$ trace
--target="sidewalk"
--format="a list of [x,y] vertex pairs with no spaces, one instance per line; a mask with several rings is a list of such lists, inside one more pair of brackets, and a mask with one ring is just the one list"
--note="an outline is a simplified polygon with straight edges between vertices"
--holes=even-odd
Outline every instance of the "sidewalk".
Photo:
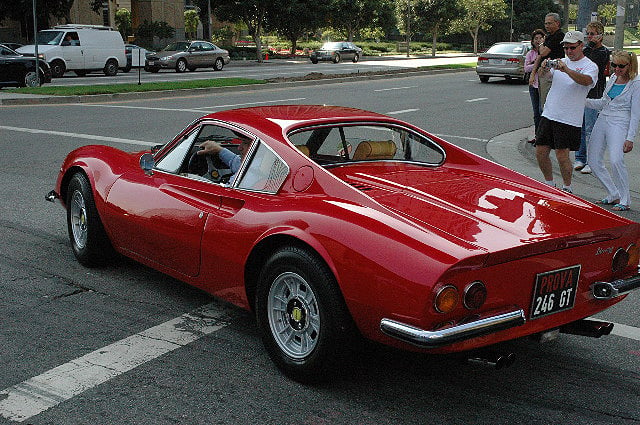
[[[506,167],[539,181],[544,181],[535,158],[535,148],[526,141],[534,134],[533,126],[499,135],[490,140],[487,145],[487,152],[492,160]],[[624,156],[629,175],[631,192],[631,210],[626,212],[619,212],[620,215],[640,223],[640,137],[637,137],[634,149]],[[572,184],[574,195],[591,202],[603,198],[606,194],[603,187],[593,174],[583,174],[574,170]],[[556,183],[562,182],[557,162],[552,154],[552,161],[554,169],[554,175]]]

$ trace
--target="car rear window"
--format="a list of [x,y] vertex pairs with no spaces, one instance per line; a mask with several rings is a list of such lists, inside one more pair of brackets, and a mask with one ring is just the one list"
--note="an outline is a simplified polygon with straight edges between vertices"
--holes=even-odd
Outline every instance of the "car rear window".
[[494,45],[486,52],[489,53],[516,54],[523,54],[525,46],[521,44],[497,44],[499,45]]
[[367,161],[404,161],[421,163],[427,165],[439,165],[444,161],[445,157],[444,149],[431,139],[404,128],[392,126],[369,124],[354,124],[349,125],[321,126],[299,130],[289,134],[289,140],[302,152],[321,165],[340,165],[348,163]]

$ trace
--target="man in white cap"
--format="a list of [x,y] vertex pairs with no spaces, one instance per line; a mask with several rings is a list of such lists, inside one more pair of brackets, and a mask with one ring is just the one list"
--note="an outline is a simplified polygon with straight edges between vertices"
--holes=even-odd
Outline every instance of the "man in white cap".
[[547,59],[542,63],[540,71],[544,74],[549,72],[552,79],[552,85],[547,97],[536,137],[536,157],[540,168],[547,184],[554,186],[553,171],[550,155],[551,149],[555,150],[563,181],[562,189],[568,192],[572,192],[571,183],[573,168],[569,152],[578,150],[580,145],[582,123],[586,97],[590,89],[594,87],[598,79],[598,66],[584,55],[583,51],[584,39],[583,33],[578,31],[568,31],[564,36],[562,44],[567,57],[551,62]]

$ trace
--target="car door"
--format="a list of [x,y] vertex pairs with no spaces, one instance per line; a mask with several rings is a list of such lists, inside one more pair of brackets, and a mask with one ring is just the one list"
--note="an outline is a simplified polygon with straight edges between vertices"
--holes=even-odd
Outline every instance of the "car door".
[[187,58],[189,66],[200,67],[205,67],[204,53],[202,49],[202,42],[193,42],[188,49]]
[[355,56],[356,51],[355,46],[350,43],[342,43],[342,55],[345,60],[352,60]]
[[216,53],[216,46],[210,43],[204,42],[200,44],[202,44],[202,67],[213,67],[217,54]]
[[12,51],[3,47],[0,47],[0,83],[11,84],[17,83],[19,75],[19,68],[23,68],[23,66],[15,60],[16,56]]
[[85,61],[85,53],[84,48],[81,44],[81,41],[77,32],[67,32],[63,37],[60,45],[66,64],[66,68],[69,70],[81,70],[86,68]]

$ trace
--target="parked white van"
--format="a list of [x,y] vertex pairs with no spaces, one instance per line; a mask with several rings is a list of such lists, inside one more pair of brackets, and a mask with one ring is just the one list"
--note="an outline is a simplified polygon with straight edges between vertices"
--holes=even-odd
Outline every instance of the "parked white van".
[[[38,32],[38,54],[50,65],[53,77],[62,77],[66,71],[73,71],[79,76],[83,76],[92,71],[101,70],[108,76],[115,76],[119,68],[127,66],[124,42],[119,32],[107,26],[66,24],[56,26],[52,29],[43,30]],[[27,45],[19,48],[18,52],[27,55],[33,56],[35,51],[35,45]]]

